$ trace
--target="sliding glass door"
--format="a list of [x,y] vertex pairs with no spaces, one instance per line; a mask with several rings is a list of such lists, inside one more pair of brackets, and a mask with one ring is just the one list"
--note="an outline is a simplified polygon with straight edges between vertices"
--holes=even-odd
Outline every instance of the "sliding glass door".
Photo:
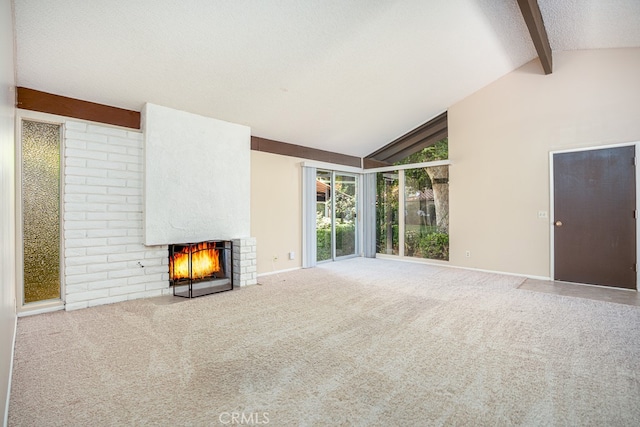
[[317,261],[323,261],[332,259],[333,238],[332,203],[332,172],[318,170],[316,177],[316,227],[317,243],[316,257]]
[[335,188],[335,214],[333,219],[335,238],[335,257],[351,256],[356,255],[357,201],[357,177],[353,175],[337,174],[336,172],[334,180]]
[[358,223],[357,219],[358,203],[358,179],[357,175],[328,171],[318,170],[316,174],[316,213],[317,261],[335,260],[339,258],[357,255],[358,237]]

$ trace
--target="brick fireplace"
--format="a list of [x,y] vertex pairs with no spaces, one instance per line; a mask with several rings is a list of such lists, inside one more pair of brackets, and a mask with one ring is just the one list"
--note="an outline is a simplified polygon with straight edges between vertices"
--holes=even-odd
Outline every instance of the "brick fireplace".
[[[133,299],[173,294],[169,281],[168,244],[145,242],[144,194],[145,136],[142,132],[72,120],[64,122],[64,193],[63,197],[64,235],[63,291],[66,311]],[[221,235],[206,236],[203,240],[220,238],[232,241],[234,249],[232,261],[234,287],[257,283],[256,239],[248,237],[248,224],[245,232],[229,236]]]
[[257,284],[257,267],[256,246],[254,237],[229,241],[215,241],[186,244],[169,245],[169,280],[175,295],[189,298],[233,289],[234,286],[243,286]]

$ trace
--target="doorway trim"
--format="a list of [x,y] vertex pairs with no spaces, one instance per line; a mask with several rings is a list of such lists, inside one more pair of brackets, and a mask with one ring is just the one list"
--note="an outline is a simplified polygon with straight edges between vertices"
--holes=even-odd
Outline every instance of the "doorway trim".
[[[554,163],[553,159],[555,154],[587,151],[634,146],[636,154],[635,167],[636,217],[640,211],[640,166],[637,158],[640,153],[640,141],[631,142],[592,146],[550,151],[549,154],[549,207],[550,205],[549,222],[550,231],[549,235],[550,255],[549,261],[550,263],[550,280],[555,280],[555,230],[554,181]],[[638,270],[638,259],[640,255],[640,228],[636,222],[636,289],[631,289],[600,285],[585,284],[589,286],[600,286],[613,289],[618,289],[634,291],[638,292],[638,280],[640,276]]]
[[[15,229],[16,271],[16,309],[18,317],[38,314],[61,310],[65,308],[64,239],[64,207],[65,167],[64,163],[65,149],[65,126],[66,118],[49,114],[17,109],[15,119],[15,205],[16,225]],[[24,304],[24,258],[22,194],[22,121],[31,121],[59,125],[60,129],[59,159],[60,165],[60,192],[59,196],[60,228],[60,298]]]

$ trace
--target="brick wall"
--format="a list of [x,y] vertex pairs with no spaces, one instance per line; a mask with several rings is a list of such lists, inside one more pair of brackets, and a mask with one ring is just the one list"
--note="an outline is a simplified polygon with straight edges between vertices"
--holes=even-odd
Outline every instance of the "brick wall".
[[237,239],[232,239],[233,249],[233,280],[234,286],[240,286],[253,285],[257,284],[257,265],[256,238],[241,238]]
[[142,210],[143,206],[143,133],[67,120],[65,126],[64,155],[64,248],[65,252],[64,273],[66,310],[70,310],[138,298],[157,296],[171,293],[168,280],[168,246],[143,246]]

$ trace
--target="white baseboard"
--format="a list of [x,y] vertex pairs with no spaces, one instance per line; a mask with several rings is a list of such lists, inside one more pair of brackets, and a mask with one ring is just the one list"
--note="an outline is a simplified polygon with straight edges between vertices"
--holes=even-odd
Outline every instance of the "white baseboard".
[[449,266],[449,267],[467,270],[474,271],[496,274],[511,276],[527,278],[537,280],[550,281],[554,280],[549,277],[524,274],[500,271],[482,269],[466,267],[456,266]]
[[60,302],[53,305],[44,305],[40,308],[35,308],[24,311],[18,311],[17,317],[23,317],[58,311],[64,310],[65,308],[64,304]]
[[448,261],[442,261],[405,257],[401,257],[394,255],[376,254],[376,258],[382,259],[393,260],[404,262],[418,263],[427,265],[452,268],[496,274],[528,278],[538,280],[552,281],[552,278],[545,276],[540,276],[509,272],[475,268],[453,265]]
[[280,270],[269,272],[264,273],[260,273],[256,276],[259,278],[265,276],[288,272],[302,269],[302,267],[295,267],[293,268]]

